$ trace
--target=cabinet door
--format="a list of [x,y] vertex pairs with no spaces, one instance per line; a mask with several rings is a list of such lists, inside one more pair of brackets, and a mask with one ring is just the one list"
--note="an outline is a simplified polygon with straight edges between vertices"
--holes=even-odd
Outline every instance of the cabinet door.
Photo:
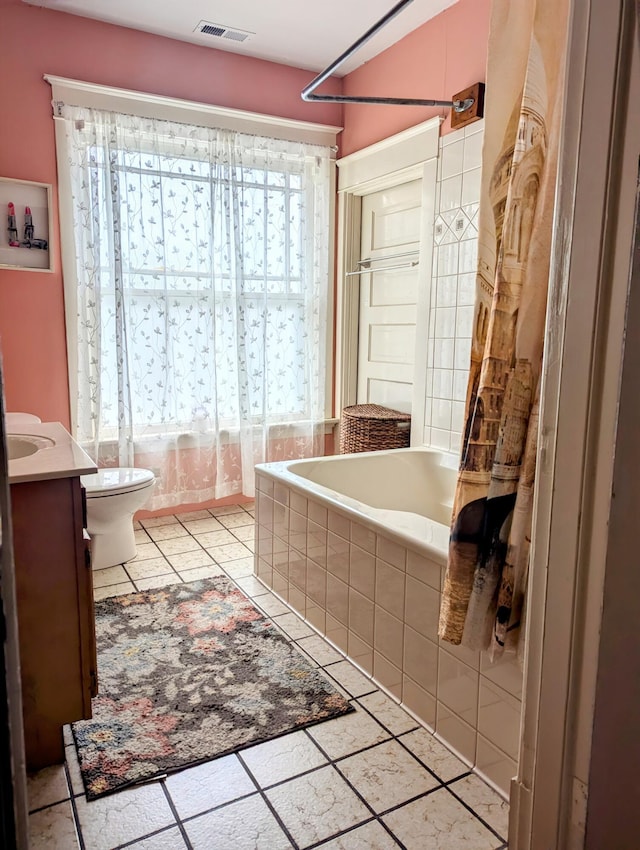
[[91,717],[91,697],[95,682],[96,662],[92,580],[90,560],[86,559],[82,520],[82,495],[80,479],[76,477],[12,484],[11,492],[24,722],[27,766],[34,770],[63,760],[62,724]]
[[87,610],[89,615],[88,633],[87,638],[88,643],[87,652],[88,657],[90,697],[96,697],[98,693],[97,660],[97,649],[95,631],[94,602],[93,591],[93,581],[91,547],[91,539],[85,527],[83,530],[84,552],[84,560],[89,587],[87,592],[88,600]]
[[[82,528],[81,552],[78,559],[78,604],[82,681],[84,719],[91,719],[91,699],[98,694],[94,606],[90,538],[86,528]],[[82,523],[84,515],[83,507],[84,501],[84,496],[82,488],[80,494],[80,510],[78,516]]]

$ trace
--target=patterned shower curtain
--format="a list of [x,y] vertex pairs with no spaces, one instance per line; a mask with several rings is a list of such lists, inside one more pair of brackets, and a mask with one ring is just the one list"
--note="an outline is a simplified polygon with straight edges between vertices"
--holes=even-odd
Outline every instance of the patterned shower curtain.
[[515,646],[522,624],[530,541],[538,423],[538,405],[547,294],[569,0],[494,0],[489,41],[476,303],[463,444],[454,503],[448,563],[440,615],[439,635],[446,641],[499,654],[507,644]]

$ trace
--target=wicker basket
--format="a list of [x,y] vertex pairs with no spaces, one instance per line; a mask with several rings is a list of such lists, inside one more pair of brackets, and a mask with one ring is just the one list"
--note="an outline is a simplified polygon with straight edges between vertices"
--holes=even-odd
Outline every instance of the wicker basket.
[[376,404],[360,404],[343,408],[340,424],[339,450],[340,454],[409,447],[411,416]]

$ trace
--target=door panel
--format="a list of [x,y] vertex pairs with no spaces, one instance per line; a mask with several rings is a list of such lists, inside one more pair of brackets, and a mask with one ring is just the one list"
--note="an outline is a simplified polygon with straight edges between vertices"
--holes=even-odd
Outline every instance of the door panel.
[[[372,218],[372,231],[371,248],[375,250],[382,250],[388,248],[400,248],[419,240],[420,216],[421,211],[419,204],[415,206],[409,206],[383,211],[373,211]],[[388,190],[385,194],[389,194]]]
[[[400,305],[415,305],[417,298],[417,276],[415,268],[386,273],[382,271],[364,276],[361,285],[368,285],[370,289],[369,298],[369,305],[372,307]],[[391,282],[388,278],[393,275]]]
[[[419,258],[422,196],[422,180],[415,180],[362,197],[361,258],[373,260],[380,269],[361,275],[360,285],[359,342],[357,403],[381,403],[406,412],[411,412],[415,355],[416,316],[418,295],[418,266],[409,266]],[[384,266],[402,266],[386,270]],[[393,257],[406,252],[409,256]]]
[[412,384],[408,383],[404,383],[396,380],[391,381],[378,379],[373,379],[368,382],[369,403],[378,404],[397,410],[401,410],[407,397],[411,398]]
[[388,324],[377,325],[371,324],[369,328],[369,358],[370,362],[408,365],[413,366],[415,343],[415,325],[398,324],[394,325]]

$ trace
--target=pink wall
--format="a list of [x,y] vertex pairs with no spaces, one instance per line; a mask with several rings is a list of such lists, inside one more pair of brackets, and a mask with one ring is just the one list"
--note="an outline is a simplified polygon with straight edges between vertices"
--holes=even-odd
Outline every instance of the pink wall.
[[[57,212],[57,179],[50,88],[41,77],[46,73],[291,118],[346,126],[339,145],[341,156],[422,121],[439,111],[412,107],[352,106],[342,107],[330,104],[305,104],[298,93],[309,81],[311,72],[194,45],[25,4],[18,0],[0,0],[0,92],[2,107],[2,132],[0,136],[0,176],[50,183],[54,186],[50,239],[55,271],[51,274],[0,270],[0,347],[3,357],[8,410],[32,411],[46,420],[59,420],[69,425],[69,408],[62,276],[60,266]],[[490,0],[462,0],[344,79],[344,93],[445,97],[484,77]],[[322,91],[339,93],[342,85],[338,79],[323,84]]]
[[[476,82],[485,80],[485,74],[491,0],[461,0],[343,79],[345,95],[393,96],[448,100],[457,92]],[[450,132],[449,109],[347,104],[344,108],[344,130],[340,143],[340,156],[344,156],[437,115],[446,117],[441,133]]]
[[[45,419],[69,424],[69,409],[63,293],[57,219],[56,164],[50,88],[42,79],[45,73],[284,117],[342,126],[342,107],[331,104],[304,104],[299,91],[310,81],[311,72],[186,43],[28,5],[16,0],[0,0],[0,102],[2,106],[2,132],[0,136],[0,176],[52,183],[54,212],[50,238],[55,270],[53,274],[0,270],[0,349],[3,354],[7,409],[29,411]],[[340,80],[330,80],[326,85],[332,94],[340,91]]]

